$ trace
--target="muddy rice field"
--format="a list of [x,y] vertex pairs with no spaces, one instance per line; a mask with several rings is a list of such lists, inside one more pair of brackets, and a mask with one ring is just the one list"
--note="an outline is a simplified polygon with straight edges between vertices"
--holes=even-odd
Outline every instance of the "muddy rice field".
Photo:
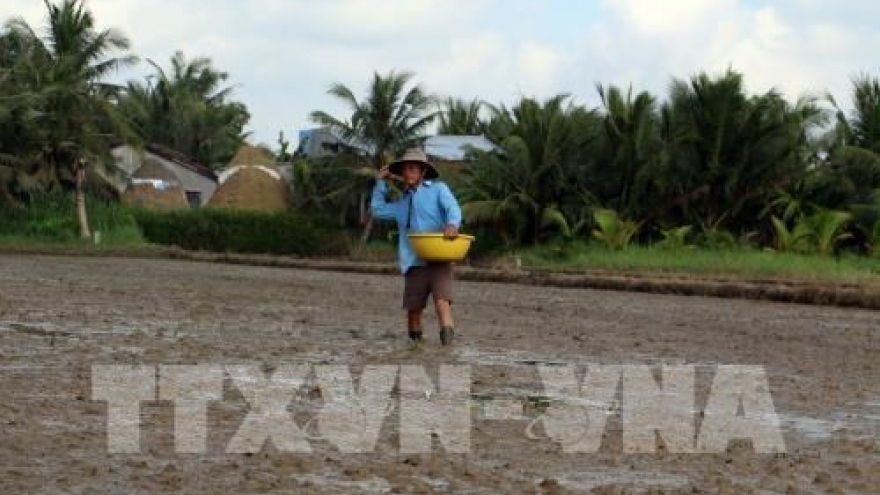
[[[404,493],[537,494],[593,493],[598,494],[880,494],[880,312],[752,301],[466,282],[456,282],[454,306],[459,340],[450,348],[440,348],[432,310],[426,319],[426,345],[414,350],[407,342],[400,303],[401,277],[160,260],[0,255],[0,493],[5,494],[294,494]],[[465,451],[449,448],[442,433],[433,434],[431,452],[407,452],[401,446],[401,403],[384,411],[372,450],[349,453],[312,431],[327,394],[309,378],[291,385],[284,423],[301,430],[300,449],[280,448],[273,439],[253,451],[237,452],[228,447],[255,406],[226,373],[221,380],[220,398],[206,403],[204,450],[180,453],[175,446],[175,402],[155,398],[138,404],[139,444],[136,451],[120,452],[110,447],[108,403],[95,395],[94,366],[142,366],[160,373],[164,365],[199,365],[220,367],[253,366],[269,377],[283,367],[347,367],[355,377],[367,366],[416,365],[433,378],[445,364],[469,370],[469,444]],[[658,381],[667,366],[694,370],[694,402],[686,405],[695,425],[702,425],[721,367],[743,367],[764,372],[775,414],[767,428],[780,432],[785,448],[758,453],[755,439],[733,439],[718,451],[675,449],[659,430],[650,452],[629,450],[624,437],[625,380],[605,412],[606,422],[594,450],[568,450],[540,418],[566,400],[546,392],[538,369],[585,370],[617,365],[648,369]],[[646,395],[648,404],[634,404],[662,419],[680,412]],[[754,401],[743,399],[733,416],[747,418]],[[411,399],[423,405],[443,395],[439,389]],[[390,396],[404,395],[396,381]]]

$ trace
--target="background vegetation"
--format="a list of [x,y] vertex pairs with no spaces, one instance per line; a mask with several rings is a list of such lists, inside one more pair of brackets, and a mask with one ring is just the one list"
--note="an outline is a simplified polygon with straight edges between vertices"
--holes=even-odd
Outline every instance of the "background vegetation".
[[[209,58],[173,54],[167,67],[151,61],[153,76],[118,86],[106,82],[115,70],[138,62],[124,34],[100,27],[79,0],[47,4],[46,24],[37,28],[12,18],[0,32],[0,235],[62,241],[77,235],[74,197],[90,194],[88,216],[94,229],[135,242],[171,243],[191,248],[276,253],[313,253],[317,243],[328,242],[329,228],[341,233],[361,232],[361,253],[390,249],[394,226],[373,226],[367,206],[375,170],[404,149],[420,143],[428,133],[483,134],[499,146],[494,152],[471,151],[465,163],[439,166],[463,205],[467,230],[479,235],[475,255],[517,253],[526,264],[698,271],[734,271],[790,274],[809,271],[811,263],[846,264],[851,270],[875,273],[880,252],[880,78],[867,73],[854,76],[850,95],[841,104],[829,95],[814,95],[792,100],[773,90],[757,94],[747,92],[743,74],[734,70],[672,79],[666,94],[653,94],[633,88],[599,84],[574,89],[597,94],[599,106],[581,106],[570,93],[543,98],[524,97],[510,105],[433,95],[408,72],[373,73],[367,94],[357,95],[341,81],[330,85],[328,95],[345,103],[351,112],[337,116],[316,108],[310,117],[349,143],[337,157],[315,160],[292,151],[281,133],[277,157],[292,160],[294,212],[275,216],[200,211],[166,215],[121,209],[94,172],[117,143],[158,143],[209,166],[222,166],[247,137],[242,131],[250,116],[246,106],[233,100],[227,74],[213,67]],[[772,266],[771,258],[791,268]]]

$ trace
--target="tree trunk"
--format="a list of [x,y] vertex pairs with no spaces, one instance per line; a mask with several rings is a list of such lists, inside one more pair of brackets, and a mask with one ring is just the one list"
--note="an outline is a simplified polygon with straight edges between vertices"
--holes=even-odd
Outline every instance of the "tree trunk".
[[361,212],[361,225],[363,225],[363,229],[361,237],[361,243],[366,244],[370,237],[373,225],[373,218],[369,203],[366,202],[365,195],[362,193],[359,199]]
[[[362,222],[364,226],[361,237],[361,243],[366,244],[370,237],[372,230],[374,221],[372,213],[368,202],[361,197],[361,204],[364,208],[366,220]],[[380,151],[373,158],[377,170],[378,170],[385,166],[390,162],[385,153]]]
[[373,215],[368,213],[368,217],[361,237],[361,243],[365,245],[368,241],[371,234],[372,229],[373,225]]
[[85,175],[87,163],[85,159],[80,159],[77,164],[76,169],[76,198],[77,212],[80,229],[80,237],[87,239],[91,237],[91,232],[89,227],[85,201],[84,183],[86,175]]
[[534,205],[533,210],[534,219],[532,236],[533,234],[532,244],[536,246],[539,244],[539,239],[541,224],[541,213],[538,207]]

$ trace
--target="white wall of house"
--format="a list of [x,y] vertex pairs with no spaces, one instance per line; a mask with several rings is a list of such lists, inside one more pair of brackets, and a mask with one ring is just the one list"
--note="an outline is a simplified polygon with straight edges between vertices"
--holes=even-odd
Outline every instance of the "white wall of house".
[[139,151],[127,145],[115,148],[111,151],[117,166],[123,172],[127,180],[139,168],[149,154],[177,177],[180,185],[193,205],[196,201],[198,206],[205,206],[217,187],[217,182],[213,179],[207,177],[164,157],[144,151]]

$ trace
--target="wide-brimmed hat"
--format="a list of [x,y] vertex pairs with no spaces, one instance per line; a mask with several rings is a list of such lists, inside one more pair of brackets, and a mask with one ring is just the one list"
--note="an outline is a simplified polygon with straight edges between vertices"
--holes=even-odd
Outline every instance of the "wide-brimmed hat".
[[389,171],[393,174],[399,176],[402,174],[402,168],[405,163],[417,163],[422,165],[425,169],[424,179],[433,179],[439,177],[439,174],[435,167],[429,162],[425,153],[420,148],[412,148],[407,150],[403,155],[389,165]]

